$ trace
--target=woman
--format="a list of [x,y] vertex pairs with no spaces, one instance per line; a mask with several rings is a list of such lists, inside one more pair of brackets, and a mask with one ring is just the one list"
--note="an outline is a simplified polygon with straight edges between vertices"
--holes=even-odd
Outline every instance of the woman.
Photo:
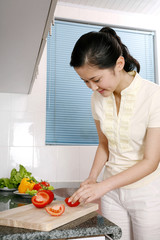
[[[78,201],[87,203],[92,201],[101,197],[101,208],[103,216],[121,227],[123,240],[160,240],[160,170],[159,166],[160,156],[160,86],[144,79],[138,74],[140,67],[138,61],[131,56],[128,50],[114,30],[108,27],[104,27],[98,32],[92,32],[82,35],[75,45],[72,54],[70,64],[87,86],[93,90],[92,101],[92,112],[96,125],[99,138],[99,143],[91,170],[88,178],[82,183],[80,188],[69,198],[73,202]],[[97,183],[97,178],[104,166],[104,174],[103,181]],[[133,71],[135,68],[137,72]]]

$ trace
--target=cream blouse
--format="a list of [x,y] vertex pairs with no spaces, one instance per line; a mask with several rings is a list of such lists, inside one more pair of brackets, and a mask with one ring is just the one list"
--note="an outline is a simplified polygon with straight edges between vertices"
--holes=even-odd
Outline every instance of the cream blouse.
[[[95,91],[92,96],[92,114],[94,119],[100,121],[101,130],[108,139],[109,147],[109,158],[106,164],[104,172],[104,179],[121,172],[125,170],[134,165],[143,159],[144,151],[144,141],[146,133],[147,128],[160,127],[160,86],[147,80],[141,78],[139,74],[133,71],[129,73],[135,76],[130,86],[125,89],[121,92],[121,102],[119,111],[118,116],[114,94],[108,97],[103,97],[99,92]],[[132,188],[142,186],[152,181],[156,177],[160,174],[160,168],[159,168],[151,174],[136,182],[132,184],[125,186],[125,188]]]

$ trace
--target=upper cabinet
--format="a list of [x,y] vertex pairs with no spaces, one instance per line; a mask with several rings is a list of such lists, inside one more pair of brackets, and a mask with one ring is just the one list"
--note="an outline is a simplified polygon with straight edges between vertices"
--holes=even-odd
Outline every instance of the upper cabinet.
[[0,93],[23,93],[28,94],[31,90],[38,69],[38,65],[43,51],[50,26],[53,18],[57,0],[0,0]]

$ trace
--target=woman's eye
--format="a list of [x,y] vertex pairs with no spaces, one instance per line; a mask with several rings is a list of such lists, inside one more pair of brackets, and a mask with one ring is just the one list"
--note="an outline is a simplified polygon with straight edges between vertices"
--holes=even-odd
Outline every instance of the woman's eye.
[[94,81],[95,83],[99,82],[100,79]]

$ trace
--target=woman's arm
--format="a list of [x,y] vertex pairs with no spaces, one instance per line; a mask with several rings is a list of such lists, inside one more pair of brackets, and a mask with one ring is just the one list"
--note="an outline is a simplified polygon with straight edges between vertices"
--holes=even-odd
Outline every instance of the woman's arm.
[[139,162],[133,166],[126,170],[101,182],[99,183],[92,184],[88,184],[83,186],[76,192],[72,195],[71,200],[73,202],[77,201],[79,199],[80,202],[84,201],[85,202],[90,202],[102,196],[106,193],[114,189],[122,187],[128,185],[137,181],[141,179],[150,174],[156,170],[160,161],[160,128],[149,128],[147,131],[145,143],[144,158]]
[[110,178],[108,182],[106,179],[107,186],[108,184],[108,190],[106,187],[107,192],[113,189],[125,186],[135,182],[141,179],[150,174],[156,170],[159,164],[160,160],[160,128],[149,128],[147,131],[145,143],[144,154],[144,158],[136,164],[128,169]]
[[89,183],[94,182],[96,182],[97,179],[108,158],[109,153],[108,152],[108,141],[104,134],[102,132],[100,128],[100,122],[96,120],[95,121],[95,122],[99,139],[99,143],[95,156],[94,160],[89,176],[81,185],[82,186]]

